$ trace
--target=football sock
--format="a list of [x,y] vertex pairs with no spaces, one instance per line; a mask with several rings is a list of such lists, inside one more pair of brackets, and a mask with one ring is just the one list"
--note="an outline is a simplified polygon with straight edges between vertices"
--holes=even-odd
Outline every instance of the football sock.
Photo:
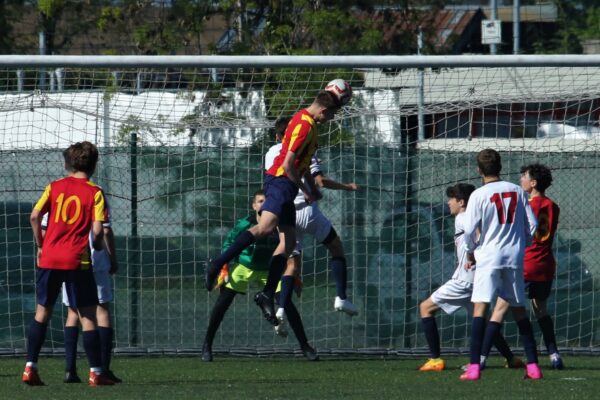
[[[509,361],[514,357],[514,355],[510,348],[510,347],[506,341],[506,340],[502,333],[499,331],[493,342],[494,345],[504,358]],[[487,356],[489,355],[489,351],[486,355]]]
[[99,335],[98,330],[92,330],[88,331],[83,331],[82,334],[83,341],[83,345],[88,361],[90,368],[101,368],[100,343],[100,339]]
[[100,341],[100,346],[101,364],[103,369],[107,371],[110,370],[110,365],[112,348],[113,334],[113,328],[109,327],[100,327],[99,325],[98,329]]
[[517,322],[517,323],[523,344],[524,349],[527,359],[527,363],[538,363],[538,358],[535,339],[533,335],[533,331],[532,326],[528,318],[525,318]]
[[64,336],[65,358],[65,371],[76,372],[77,345],[79,330],[77,326],[73,327],[71,326],[64,326]]
[[471,332],[470,355],[470,364],[479,364],[480,362],[481,349],[486,325],[486,319],[483,317],[474,317],[472,323]]
[[346,299],[347,272],[346,259],[343,257],[333,257],[330,261],[331,268],[334,278],[336,286],[336,295],[342,299]]
[[29,333],[27,341],[27,361],[37,363],[39,354],[44,343],[48,325],[39,322],[34,319],[31,324],[29,329]]
[[280,280],[282,275],[285,270],[287,263],[287,257],[283,254],[277,254],[272,257],[270,263],[269,267],[269,271],[265,285],[263,291],[267,296],[273,298],[277,285]]
[[292,301],[289,301],[285,309],[288,322],[294,333],[298,341],[301,346],[308,344],[308,340],[306,336],[302,321],[299,313],[296,307]]
[[537,320],[539,326],[542,333],[544,342],[548,352],[548,354],[553,354],[558,352],[555,335],[553,322],[551,316],[547,315]]
[[238,235],[232,245],[228,249],[210,262],[213,266],[220,267],[230,261],[236,257],[245,249],[257,240],[250,232],[246,230]]
[[290,302],[293,291],[294,283],[295,279],[294,276],[283,276],[281,279],[281,288],[280,295],[278,301],[279,306],[285,309]]
[[215,303],[211,312],[208,326],[204,342],[206,344],[210,347],[212,347],[213,340],[216,333],[223,319],[226,312],[230,306],[237,292],[226,287],[221,290],[221,291],[219,296]]
[[496,338],[500,333],[500,331],[502,324],[494,321],[489,321],[486,325],[482,344],[481,349],[481,354],[486,356],[489,355],[492,345]]
[[436,321],[435,317],[432,316],[430,317],[421,318],[422,324],[424,330],[424,334],[429,347],[430,353],[431,358],[439,358],[441,353],[440,346],[440,339]]

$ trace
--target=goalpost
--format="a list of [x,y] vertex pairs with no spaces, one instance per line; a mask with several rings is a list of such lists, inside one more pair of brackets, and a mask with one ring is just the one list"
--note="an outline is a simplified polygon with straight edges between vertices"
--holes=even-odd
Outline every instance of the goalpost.
[[[553,168],[554,182],[547,192],[562,208],[555,250],[559,269],[550,304],[560,348],[592,352],[599,344],[598,254],[595,242],[600,233],[600,221],[595,200],[600,196],[600,56],[391,56],[373,57],[351,56],[206,56],[0,56],[0,328],[0,353],[14,354],[24,352],[26,330],[34,309],[34,246],[28,216],[45,185],[63,175],[61,151],[75,141],[89,140],[99,146],[101,157],[94,180],[104,187],[112,209],[119,263],[115,281],[115,341],[118,352],[186,353],[200,351],[215,293],[207,294],[203,284],[203,260],[218,252],[225,236],[237,220],[250,212],[250,195],[261,187],[263,156],[273,141],[269,130],[278,116],[289,116],[312,101],[319,89],[336,77],[351,83],[354,95],[348,107],[330,123],[320,126],[319,153],[326,174],[339,182],[356,182],[362,190],[355,192],[325,191],[320,206],[343,240],[349,267],[349,293],[361,313],[352,319],[333,310],[334,286],[325,249],[306,238],[302,297],[295,297],[310,342],[323,354],[365,353],[376,354],[419,353],[424,347],[417,304],[452,275],[454,268],[453,220],[444,208],[446,187],[457,182],[480,183],[476,173],[475,152],[490,146],[502,152],[504,178],[518,183],[520,165],[539,161]],[[248,296],[237,296],[215,339],[215,351],[243,354],[289,353],[298,347],[294,337],[278,338]],[[443,347],[462,350],[468,345],[469,321],[465,311],[439,321]],[[61,352],[63,308],[58,304],[46,342],[46,352]],[[516,329],[508,322],[505,328],[508,339],[516,345]]]

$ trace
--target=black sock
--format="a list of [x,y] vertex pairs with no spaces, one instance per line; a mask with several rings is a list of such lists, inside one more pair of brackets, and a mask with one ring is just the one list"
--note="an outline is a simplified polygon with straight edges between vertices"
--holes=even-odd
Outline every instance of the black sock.
[[424,334],[430,351],[431,358],[439,358],[441,353],[440,346],[440,339],[436,321],[435,317],[432,316],[430,317],[421,318],[422,325],[424,330]]
[[64,336],[65,358],[65,371],[72,372],[76,372],[77,343],[78,339],[79,329],[76,325],[75,327],[65,326],[64,329]]
[[110,370],[110,365],[112,349],[113,333],[113,328],[109,327],[98,327],[98,330],[100,342],[100,349],[101,361],[103,370],[108,371]]
[[256,241],[256,237],[246,230],[238,235],[232,245],[228,249],[210,262],[215,266],[220,267],[232,260],[236,257],[245,249],[249,246]]
[[268,297],[273,297],[278,284],[285,269],[287,264],[287,258],[284,254],[280,254],[272,256],[269,266],[269,271],[265,285],[263,291]]
[[212,345],[214,337],[223,319],[226,312],[230,306],[237,292],[226,287],[221,290],[221,291],[219,296],[215,303],[211,312],[207,331],[205,337],[204,344],[209,346],[212,350]]
[[[502,333],[499,331],[493,342],[494,345],[504,358],[508,361],[510,361],[514,356],[513,352],[511,351],[510,347],[506,341],[506,340]],[[485,356],[489,356],[489,351],[487,354],[482,354]]]
[[280,307],[285,309],[290,302],[293,290],[295,278],[292,276],[283,276],[281,279],[281,288],[280,295],[278,299],[279,308]]
[[102,367],[102,364],[100,352],[100,339],[99,335],[98,330],[92,330],[88,331],[82,331],[83,345],[86,355],[88,359],[89,367],[94,368]]
[[494,321],[489,321],[486,326],[482,343],[481,351],[481,355],[488,357],[487,356],[489,355],[492,345],[499,334],[502,326],[502,324]]
[[548,352],[550,355],[558,352],[555,335],[553,322],[551,317],[548,315],[546,315],[541,318],[537,320],[539,326],[542,333],[544,342]]
[[480,364],[481,349],[485,331],[486,323],[486,319],[483,317],[474,317],[472,323],[471,333],[470,354],[470,364]]
[[344,257],[332,257],[330,262],[331,269],[335,280],[336,286],[336,295],[342,299],[346,299],[347,272],[346,261]]
[[285,308],[287,318],[288,322],[296,337],[301,347],[302,347],[308,344],[308,342],[303,325],[300,315],[294,303],[290,300]]
[[48,325],[39,322],[34,319],[31,324],[29,329],[29,333],[27,341],[27,361],[37,363],[39,354],[44,343]]
[[527,359],[528,363],[538,363],[538,358],[536,344],[535,339],[533,335],[533,331],[532,326],[528,318],[525,318],[517,322],[517,323],[523,344],[524,349]]

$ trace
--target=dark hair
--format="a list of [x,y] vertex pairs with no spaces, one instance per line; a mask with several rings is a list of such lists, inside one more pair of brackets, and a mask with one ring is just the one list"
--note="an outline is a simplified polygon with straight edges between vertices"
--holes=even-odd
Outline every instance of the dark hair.
[[71,164],[71,149],[70,147],[66,149],[65,148],[62,153],[64,160],[65,165],[65,169],[70,172],[72,172],[73,168]]
[[321,90],[316,97],[314,102],[325,108],[330,109],[336,109],[341,107],[342,105],[335,95],[325,90]]
[[474,185],[466,183],[459,183],[452,186],[447,187],[446,194],[448,198],[454,198],[457,200],[463,200],[466,206],[471,195],[475,189]]
[[481,172],[485,176],[498,176],[502,168],[501,161],[501,156],[496,150],[488,148],[480,151],[477,156],[477,160],[478,166]]
[[536,163],[521,167],[521,174],[529,173],[530,178],[537,181],[536,189],[543,193],[551,185],[553,180],[552,176],[551,171],[548,167],[542,164]]
[[276,141],[277,140],[277,136],[283,137],[285,133],[287,127],[291,118],[289,117],[281,117],[276,120],[273,128],[273,132],[275,136]]
[[261,189],[254,192],[253,197],[253,202],[255,198],[260,195],[266,196],[265,190]]
[[94,173],[99,156],[99,154],[96,146],[88,141],[79,142],[72,145],[63,152],[63,156],[66,152],[70,161],[65,161],[71,168],[71,170],[75,172],[79,171],[87,174],[90,176]]

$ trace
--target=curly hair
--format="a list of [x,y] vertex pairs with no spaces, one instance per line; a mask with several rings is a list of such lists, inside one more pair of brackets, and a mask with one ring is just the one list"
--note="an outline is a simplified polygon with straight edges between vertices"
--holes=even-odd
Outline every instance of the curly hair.
[[548,167],[542,164],[536,163],[534,164],[526,165],[521,168],[521,174],[528,173],[531,179],[537,181],[536,189],[543,193],[551,185],[553,180],[552,176],[551,171]]

